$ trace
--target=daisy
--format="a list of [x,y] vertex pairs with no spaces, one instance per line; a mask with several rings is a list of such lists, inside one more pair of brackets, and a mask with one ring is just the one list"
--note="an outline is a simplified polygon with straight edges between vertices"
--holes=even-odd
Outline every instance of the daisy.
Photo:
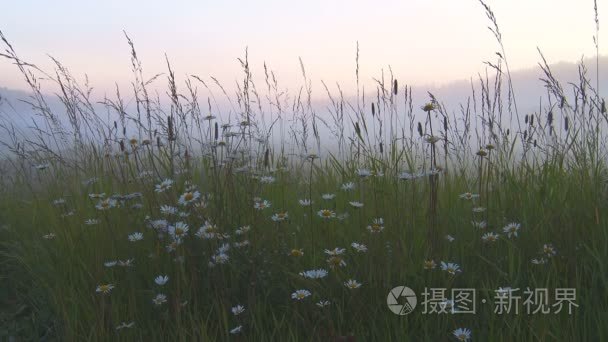
[[168,233],[172,236],[174,240],[180,240],[184,237],[185,237],[189,230],[189,226],[185,223],[181,222],[177,222],[174,226],[169,226],[168,229]]
[[344,284],[347,288],[352,289],[356,289],[362,286],[360,285],[363,285],[355,280],[351,279],[347,281]]
[[236,316],[241,314],[245,311],[245,307],[241,305],[237,305],[237,306],[231,308],[232,313]]
[[360,244],[356,242],[353,242],[351,245],[356,251],[362,253],[367,251],[367,246],[363,244]]
[[520,224],[518,223],[509,223],[503,228],[503,232],[506,233],[509,238],[516,237],[518,236],[518,232],[520,229]]
[[182,194],[179,199],[178,202],[180,205],[185,206],[197,201],[200,197],[200,192],[198,191],[189,191]]
[[531,263],[534,264],[538,265],[545,264],[547,263],[547,259],[543,258],[538,259],[534,258],[535,259],[531,259]]
[[125,267],[132,267],[134,262],[134,259],[129,259],[125,260],[118,260],[117,262],[118,266]]
[[499,236],[498,234],[492,232],[488,232],[483,235],[481,239],[482,239],[483,242],[495,242],[498,240]]
[[110,267],[114,267],[117,263],[117,261],[106,261],[105,263],[104,261],[104,266],[110,268]]
[[324,200],[330,200],[334,199],[336,195],[334,194],[326,193],[328,194],[323,194],[322,197]]
[[60,198],[58,199],[57,199],[53,201],[53,205],[58,206],[62,205],[66,203],[65,199],[61,198]]
[[366,178],[372,175],[372,172],[368,169],[358,169],[357,172],[358,176],[362,178]]
[[265,200],[261,200],[259,201],[255,201],[254,206],[254,208],[258,210],[262,210],[271,206],[271,204],[269,201]]
[[292,249],[288,255],[291,256],[296,257],[300,257],[304,255],[303,249]]
[[448,234],[448,235],[445,236],[446,240],[448,240],[448,242],[452,242],[455,241],[455,238],[452,236]]
[[459,272],[461,272],[460,267],[458,264],[452,263],[446,263],[442,261],[441,264],[441,268],[442,270],[447,272],[452,275],[454,275]]
[[487,222],[485,221],[471,221],[471,224],[475,227],[473,228],[483,229],[487,228]]
[[157,285],[162,286],[166,284],[168,282],[169,278],[167,275],[162,276],[160,275],[154,279],[154,281]]
[[97,219],[88,219],[86,220],[85,221],[85,225],[95,225],[99,224],[99,220]]
[[92,193],[88,195],[90,199],[102,199],[107,195],[104,193],[100,193],[98,194]]
[[311,295],[311,292],[307,290],[303,289],[299,289],[301,290],[297,290],[291,294],[291,298],[295,300],[302,300]]
[[242,332],[243,326],[241,325],[238,326],[230,330],[230,334],[234,334],[232,335],[238,334]]
[[342,184],[341,189],[344,191],[349,191],[354,189],[355,185],[353,182],[349,182]]
[[116,207],[117,203],[117,201],[113,199],[109,198],[108,199],[102,200],[96,205],[96,208],[99,210],[107,210]]
[[217,264],[225,264],[229,261],[229,257],[228,255],[224,253],[219,253],[221,254],[217,254],[212,257],[214,263]]
[[155,188],[155,192],[160,193],[161,193],[171,188],[174,182],[170,179],[166,179],[161,182],[161,183],[156,185]]
[[382,218],[378,218],[373,220],[372,224],[367,226],[367,230],[371,232],[369,233],[379,233],[383,231],[384,229],[383,220]]
[[123,322],[116,327],[115,330],[117,330],[117,331],[122,329],[131,328],[135,325],[135,321],[134,323],[133,321],[129,323]]
[[50,164],[46,163],[42,164],[35,165],[35,168],[38,170],[44,170],[48,168],[49,166],[50,168]]
[[328,306],[331,304],[330,301],[324,300],[322,300],[314,304],[321,308]]
[[327,209],[322,209],[317,212],[317,215],[322,218],[327,219],[335,218],[336,217],[336,213],[334,211]]
[[128,240],[132,242],[140,241],[143,240],[143,233],[139,232],[135,232],[129,235],[128,236]]
[[306,207],[306,206],[310,206],[313,202],[309,199],[300,199],[299,202],[300,205]]
[[360,202],[356,201],[351,201],[353,202],[349,202],[350,205],[355,208],[360,208],[364,206],[364,204]]
[[324,251],[327,255],[334,256],[340,255],[344,253],[345,251],[345,249],[343,248],[339,248],[337,247],[332,250],[325,249]]
[[470,200],[474,198],[478,198],[479,196],[479,194],[474,194],[469,192],[465,192],[467,193],[464,193],[459,196],[461,199]]
[[544,244],[543,247],[543,253],[549,258],[555,256],[557,253],[556,249],[554,248],[552,244]]
[[250,231],[251,228],[248,224],[247,226],[243,226],[237,229],[235,232],[236,235],[242,235]]
[[320,279],[325,277],[329,274],[326,270],[322,269],[314,269],[312,270],[304,271],[299,273],[299,275],[305,278],[312,279]]
[[49,233],[44,235],[43,234],[43,238],[49,240],[53,239],[57,236],[53,233]]
[[167,298],[165,294],[159,293],[152,299],[152,301],[155,305],[159,306],[167,302]]
[[241,242],[235,242],[234,245],[236,248],[241,248],[249,245],[250,243],[250,241],[249,240],[245,240]]
[[99,293],[107,294],[111,292],[111,291],[115,286],[112,284],[101,284],[103,285],[98,285],[96,289],[96,292]]
[[459,328],[455,330],[454,330],[452,334],[460,341],[467,341],[471,339],[471,330],[470,330],[466,328]]
[[486,208],[482,207],[476,207],[472,208],[472,210],[474,213],[480,213],[485,212]]
[[274,214],[271,218],[273,221],[278,222],[285,221],[288,217],[288,212],[281,212]]
[[428,269],[427,270],[436,268],[436,264],[434,260],[425,260],[424,263],[424,269]]
[[338,267],[344,267],[347,265],[343,258],[339,256],[332,256],[326,260],[330,268],[335,269]]
[[162,205],[160,208],[160,210],[161,214],[166,215],[176,215],[179,211],[177,207],[175,207],[167,205]]
[[271,184],[275,182],[275,177],[271,176],[263,176],[259,178],[259,181],[264,184]]

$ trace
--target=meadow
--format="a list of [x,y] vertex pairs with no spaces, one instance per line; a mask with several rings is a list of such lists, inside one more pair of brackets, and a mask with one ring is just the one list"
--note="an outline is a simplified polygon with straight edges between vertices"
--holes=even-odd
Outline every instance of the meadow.
[[[58,60],[54,72],[46,72],[22,60],[6,36],[1,34],[5,57],[19,68],[32,92],[28,102],[37,116],[32,128],[18,128],[5,116],[0,121],[2,152],[0,191],[0,339],[58,341],[471,341],[608,341],[608,263],[608,179],[606,139],[607,113],[595,79],[582,64],[579,82],[565,85],[555,78],[543,56],[540,66],[545,76],[538,84],[547,88],[546,104],[536,112],[519,112],[504,49],[478,81],[482,88],[453,113],[432,94],[426,99],[412,99],[411,89],[388,74],[376,80],[376,88],[351,99],[324,86],[330,105],[321,112],[312,106],[311,83],[302,64],[303,88],[291,98],[281,91],[273,71],[265,69],[265,84],[256,87],[246,55],[240,61],[244,77],[235,94],[229,94],[219,82],[192,75],[183,84],[177,81],[168,60],[166,74],[147,76],[128,35],[134,88],[99,102],[112,116],[98,111],[89,84],[78,82]],[[405,315],[405,298],[397,298],[397,314],[387,304],[393,288],[404,285],[416,293],[417,301]],[[65,106],[65,120],[48,108],[47,97],[56,95]],[[493,12],[485,8],[500,49],[503,41]],[[164,79],[168,85],[162,100],[148,88]],[[460,297],[460,289],[474,289],[475,310],[471,313],[471,297]],[[54,95],[47,95],[40,81],[44,78],[58,89]],[[232,107],[222,112],[216,104],[222,96]],[[359,88],[358,57],[355,77]]]

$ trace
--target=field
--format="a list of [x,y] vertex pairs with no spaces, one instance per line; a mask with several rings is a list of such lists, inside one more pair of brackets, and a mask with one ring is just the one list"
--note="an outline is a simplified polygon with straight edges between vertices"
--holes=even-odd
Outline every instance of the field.
[[[32,89],[28,100],[37,115],[37,127],[21,130],[2,117],[2,155],[0,190],[0,340],[87,341],[222,341],[608,341],[608,263],[608,179],[606,139],[607,112],[593,78],[583,73],[570,94],[552,74],[546,62],[540,64],[547,77],[538,84],[547,88],[547,106],[535,113],[519,113],[504,51],[490,68],[496,74],[480,80],[483,87],[460,112],[450,113],[438,98],[412,99],[410,88],[384,76],[370,94],[350,99],[326,90],[330,105],[322,116],[311,106],[311,90],[302,65],[305,86],[297,97],[287,99],[269,70],[263,86],[256,88],[246,56],[241,60],[244,76],[237,93],[229,96],[222,87],[195,76],[178,85],[168,62],[166,103],[147,90],[160,76],[146,77],[130,37],[134,83],[129,106],[121,93],[100,103],[113,115],[111,120],[97,110],[87,85],[80,85],[57,60],[55,72],[49,74],[21,60],[6,37],[0,34],[6,50],[1,55],[15,63]],[[53,79],[68,116],[63,121],[49,109],[38,77]],[[220,114],[209,99],[199,99],[197,86],[229,99],[234,111]],[[416,301],[402,295],[401,285],[414,291]],[[499,32],[492,12],[486,8],[494,32]]]

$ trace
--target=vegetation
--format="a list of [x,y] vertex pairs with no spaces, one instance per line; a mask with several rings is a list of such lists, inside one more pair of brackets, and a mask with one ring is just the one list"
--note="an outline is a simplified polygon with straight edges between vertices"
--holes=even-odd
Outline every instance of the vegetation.
[[[257,89],[246,57],[240,60],[245,75],[234,97],[218,82],[193,75],[179,87],[168,61],[168,73],[147,78],[130,38],[133,85],[130,106],[118,88],[115,98],[100,102],[112,117],[98,111],[89,84],[81,85],[58,60],[52,75],[22,60],[1,32],[6,51],[0,55],[15,63],[32,89],[30,103],[37,116],[31,129],[19,128],[7,118],[1,118],[3,155],[0,201],[0,315],[0,339],[81,341],[180,340],[326,340],[330,341],[545,340],[606,341],[608,269],[608,202],[605,128],[608,123],[605,102],[582,64],[579,82],[566,92],[542,57],[547,105],[538,112],[523,114],[518,110],[504,49],[488,67],[495,75],[480,77],[481,93],[475,93],[453,114],[433,95],[416,106],[409,86],[400,86],[395,78],[379,78],[372,99],[360,88],[357,57],[357,97],[350,99],[325,87],[331,105],[322,115],[312,106],[312,88],[302,64],[303,88],[293,99],[280,90],[273,72],[266,68],[264,92]],[[417,306],[407,315],[395,315],[387,305],[390,290],[402,284],[417,293]],[[67,122],[50,110],[39,79],[52,79],[67,113]],[[464,301],[451,290],[464,288],[476,290],[476,313],[462,313]],[[163,76],[167,78],[169,107],[148,89]],[[482,2],[498,44],[502,47],[502,37],[492,10]],[[575,307],[557,300],[563,288],[576,290]],[[226,113],[219,107],[220,96],[231,106]],[[499,305],[506,297],[514,300],[512,309]],[[199,100],[199,86],[210,94],[206,101]],[[445,296],[424,294],[443,287]]]

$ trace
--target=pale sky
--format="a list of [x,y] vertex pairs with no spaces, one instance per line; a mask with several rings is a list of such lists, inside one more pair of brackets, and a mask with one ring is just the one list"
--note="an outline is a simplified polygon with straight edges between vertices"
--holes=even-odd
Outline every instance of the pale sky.
[[[356,41],[360,46],[361,77],[367,83],[390,65],[401,84],[440,84],[473,76],[484,69],[483,60],[495,61],[498,47],[487,27],[490,23],[478,0],[403,0],[399,1],[327,0],[288,1],[284,0],[236,1],[177,0],[171,1],[99,0],[4,0],[0,14],[0,28],[24,59],[51,71],[47,53],[62,61],[80,79],[86,72],[95,88],[111,92],[115,82],[125,86],[130,78],[129,49],[121,31],[125,29],[133,39],[147,76],[166,71],[164,53],[168,55],[176,73],[181,79],[189,73],[204,77],[215,76],[223,83],[233,84],[241,75],[237,57],[243,56],[245,47],[249,47],[250,62],[255,74],[262,75],[264,61],[276,72],[281,86],[292,89],[301,83],[298,57],[302,58],[315,90],[321,93],[320,79],[332,84],[340,81],[348,90],[354,83]],[[592,38],[595,33],[593,0],[487,0],[498,19],[512,70],[534,67],[539,59],[536,47],[540,47],[549,61],[577,61],[583,56],[590,57],[596,55]],[[0,59],[0,87],[23,88],[22,79],[6,60]],[[608,16],[608,3],[601,0],[599,6],[600,29]],[[608,42],[600,32],[600,54],[608,54]]]

